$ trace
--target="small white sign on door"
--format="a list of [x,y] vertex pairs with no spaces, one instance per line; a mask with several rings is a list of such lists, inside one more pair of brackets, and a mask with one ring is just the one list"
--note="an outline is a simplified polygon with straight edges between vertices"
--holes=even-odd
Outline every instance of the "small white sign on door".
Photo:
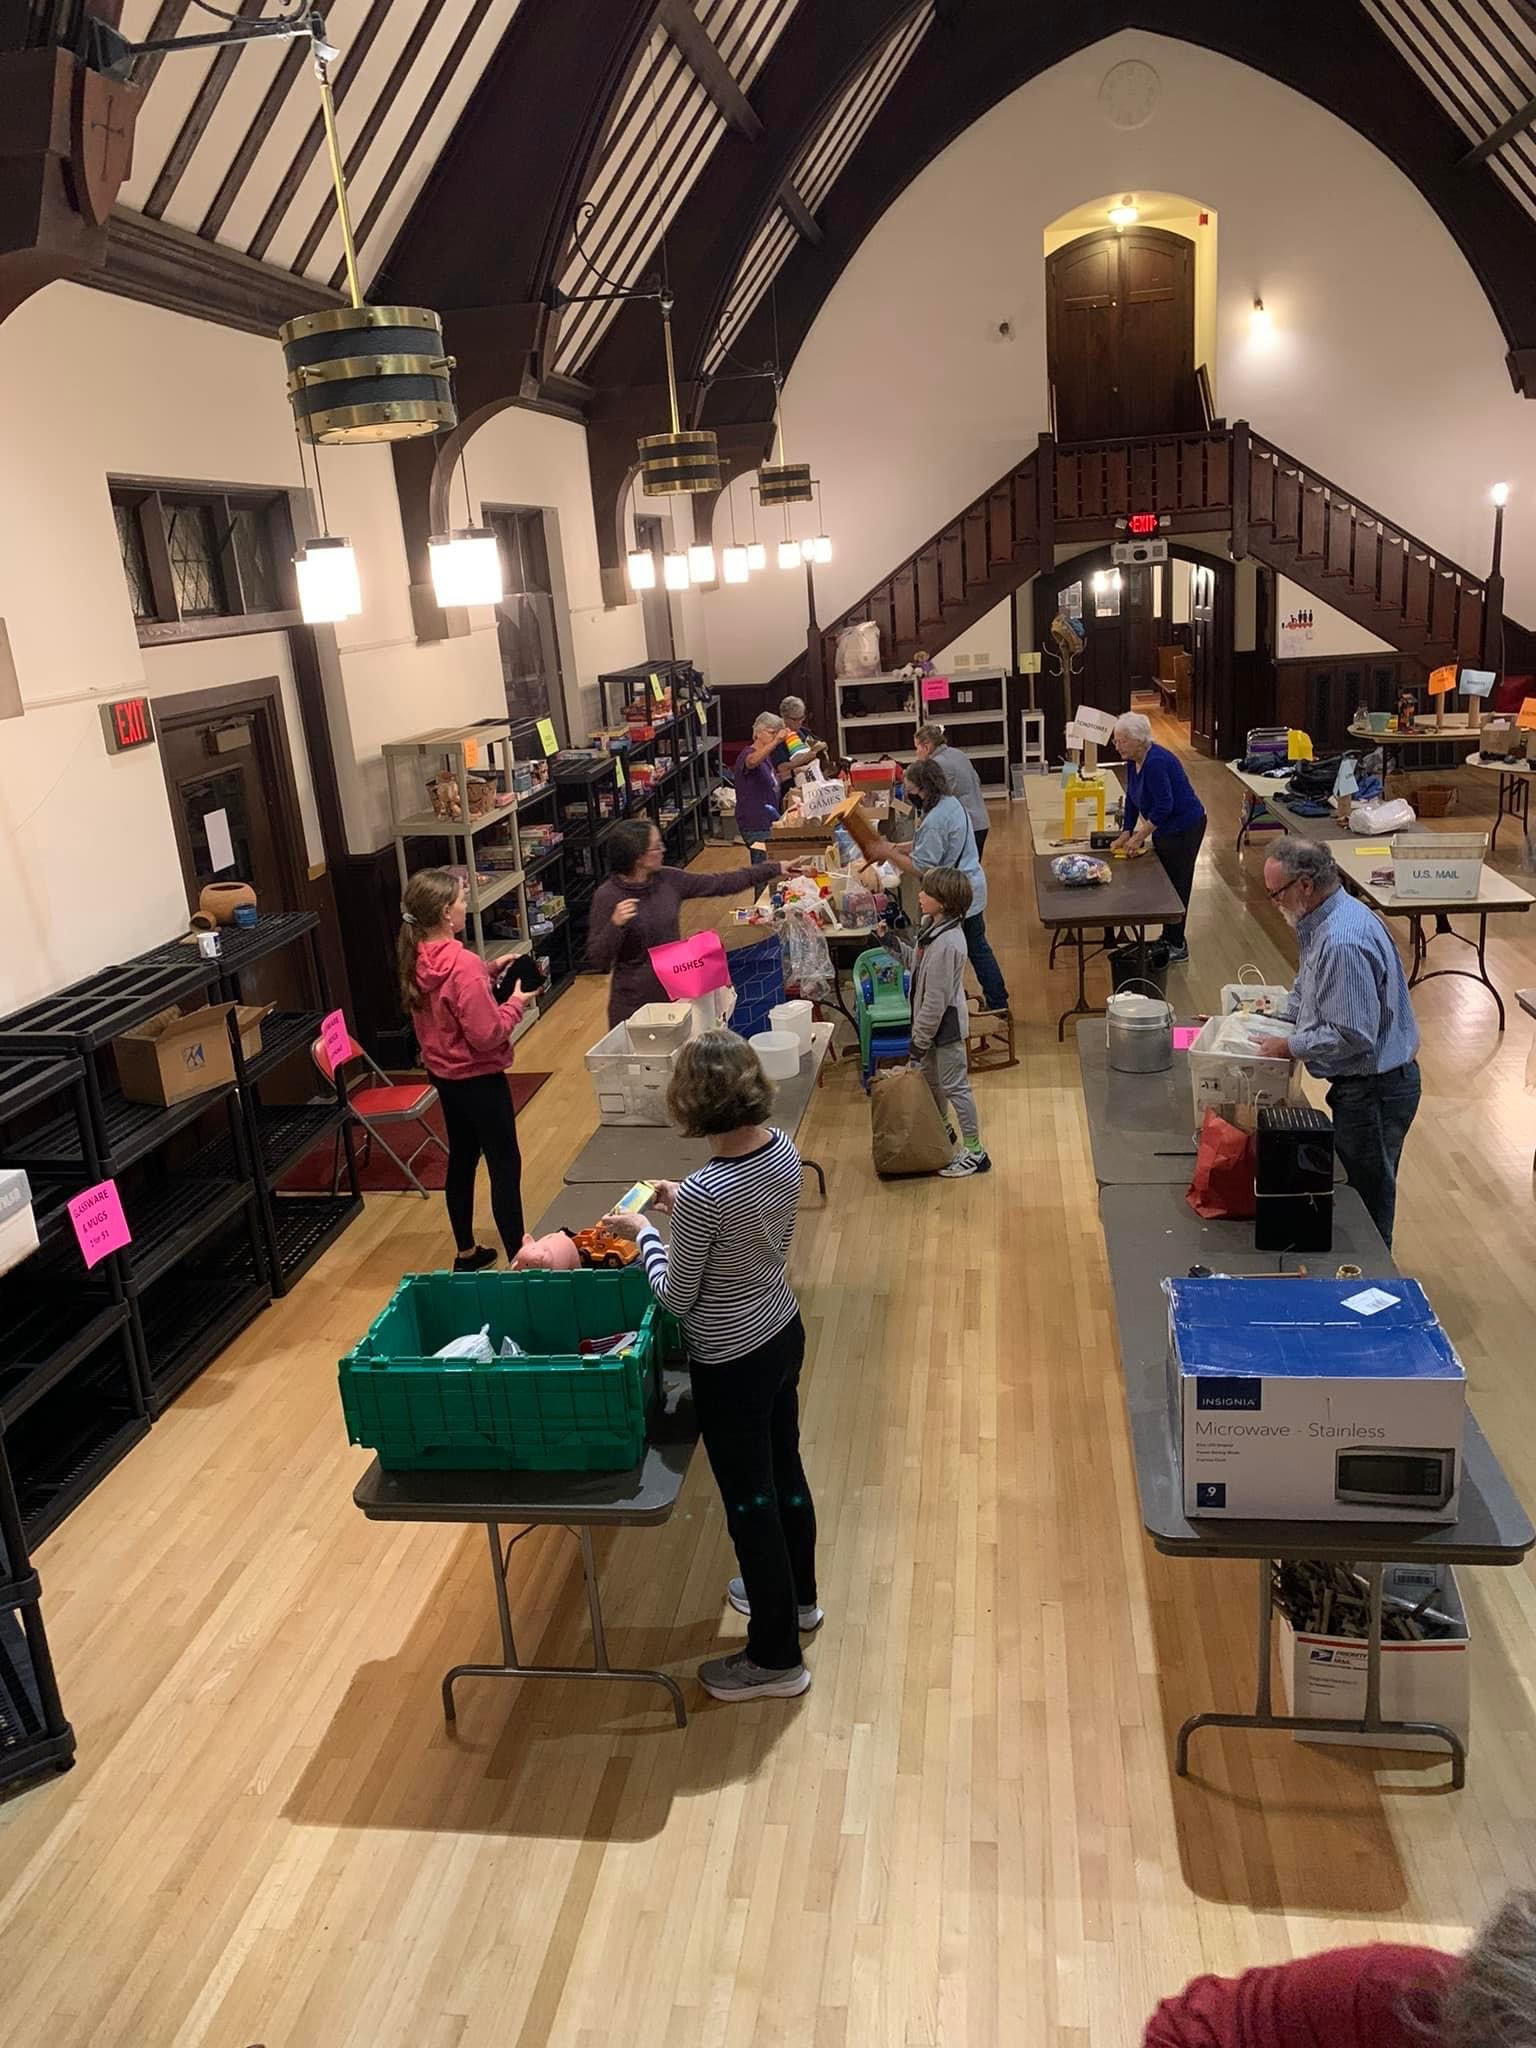
[[203,815],[203,826],[208,846],[211,869],[215,875],[234,867],[236,859],[227,812],[222,808]]

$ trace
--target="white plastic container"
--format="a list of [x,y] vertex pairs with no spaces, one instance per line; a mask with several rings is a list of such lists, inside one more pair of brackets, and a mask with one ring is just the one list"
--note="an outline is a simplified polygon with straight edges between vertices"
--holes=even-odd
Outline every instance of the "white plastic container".
[[0,1169],[0,1273],[4,1273],[38,1248],[39,1240],[34,1217],[30,1185],[26,1174],[18,1169]]
[[627,1021],[632,1047],[638,1051],[672,1053],[679,1049],[696,1029],[692,1005],[685,1003],[652,1003],[641,1006]]
[[793,1033],[771,1030],[751,1036],[749,1043],[758,1056],[765,1073],[770,1080],[783,1081],[794,1078],[800,1069],[801,1053],[798,1039]]
[[1210,1018],[1188,1051],[1195,1122],[1197,1129],[1206,1109],[1222,1109],[1224,1105],[1258,1105],[1283,1103],[1289,1098],[1293,1084],[1293,1066],[1289,1058],[1270,1058],[1214,1050],[1216,1044],[1232,1021],[1230,1015]]
[[652,1052],[635,1046],[628,1023],[613,1028],[588,1051],[584,1058],[596,1093],[600,1123],[607,1125],[634,1126],[666,1126],[669,1122],[665,1099],[677,1052]]
[[769,1012],[770,1032],[791,1034],[797,1039],[802,1057],[811,1050],[812,1040],[813,1006],[809,1001],[796,999],[774,1007]]
[[1392,841],[1395,870],[1395,890],[1398,897],[1442,901],[1470,901],[1476,898],[1488,846],[1488,834],[1471,833],[1400,833]]

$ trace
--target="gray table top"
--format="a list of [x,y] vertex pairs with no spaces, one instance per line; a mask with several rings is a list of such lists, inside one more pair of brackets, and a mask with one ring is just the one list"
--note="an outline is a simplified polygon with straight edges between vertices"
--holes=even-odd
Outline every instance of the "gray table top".
[[[1292,1557],[1397,1562],[1417,1557],[1460,1564],[1515,1564],[1536,1541],[1536,1535],[1469,1408],[1467,1413],[1459,1519],[1453,1524],[1191,1520],[1183,1512],[1179,1457],[1173,1437],[1166,1381],[1167,1306],[1160,1282],[1197,1262],[1231,1274],[1276,1272],[1276,1256],[1254,1252],[1252,1223],[1204,1221],[1193,1214],[1173,1187],[1104,1188],[1100,1206],[1114,1296],[1124,1383],[1144,1525],[1156,1548],[1165,1555],[1222,1558]],[[1313,1270],[1331,1270],[1339,1262],[1357,1263],[1367,1276],[1392,1276],[1397,1270],[1356,1193],[1346,1188],[1335,1195],[1335,1249],[1310,1260]]]
[[[680,1180],[705,1163],[709,1156],[708,1140],[687,1139],[669,1126],[604,1126],[598,1129],[565,1170],[566,1184],[622,1182],[624,1190],[642,1178]],[[813,1096],[820,1069],[832,1037],[831,1024],[813,1025],[813,1050],[803,1058],[795,1078],[777,1084],[771,1122],[794,1139]]]
[[1155,851],[1129,861],[1104,857],[1112,872],[1109,884],[1072,888],[1055,881],[1051,864],[1057,856],[1037,854],[1034,858],[1034,878],[1038,917],[1044,929],[1128,926],[1175,922],[1184,916],[1184,909]]
[[1521,1009],[1536,1018],[1536,989],[1525,989],[1517,992],[1517,1000]]
[[[534,1234],[541,1236],[558,1229],[582,1230],[589,1227],[610,1211],[634,1184],[636,1176],[628,1181],[567,1183],[559,1195],[540,1218]],[[664,1240],[669,1237],[669,1218],[660,1212],[648,1211],[647,1219],[656,1225]]]
[[669,1371],[663,1374],[664,1404],[652,1418],[650,1440],[641,1464],[622,1472],[450,1471],[385,1472],[375,1458],[354,1491],[354,1502],[370,1520],[464,1523],[497,1521],[511,1525],[614,1526],[664,1523],[674,1510],[697,1440],[688,1374]]

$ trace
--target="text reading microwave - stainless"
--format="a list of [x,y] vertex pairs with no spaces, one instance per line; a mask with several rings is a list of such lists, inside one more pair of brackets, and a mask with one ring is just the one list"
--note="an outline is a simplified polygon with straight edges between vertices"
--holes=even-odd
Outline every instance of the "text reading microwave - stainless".
[[1342,1447],[1336,1454],[1336,1498],[1339,1502],[1365,1506],[1442,1508],[1449,1502],[1456,1484],[1456,1451],[1451,1448],[1436,1449],[1371,1446]]

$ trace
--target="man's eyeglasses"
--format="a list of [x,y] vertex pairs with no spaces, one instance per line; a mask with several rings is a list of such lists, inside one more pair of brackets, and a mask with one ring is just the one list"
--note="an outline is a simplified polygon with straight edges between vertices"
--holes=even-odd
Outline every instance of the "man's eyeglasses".
[[1303,876],[1296,876],[1289,880],[1278,889],[1267,890],[1266,893],[1271,901],[1277,901],[1300,881],[1308,878]]

